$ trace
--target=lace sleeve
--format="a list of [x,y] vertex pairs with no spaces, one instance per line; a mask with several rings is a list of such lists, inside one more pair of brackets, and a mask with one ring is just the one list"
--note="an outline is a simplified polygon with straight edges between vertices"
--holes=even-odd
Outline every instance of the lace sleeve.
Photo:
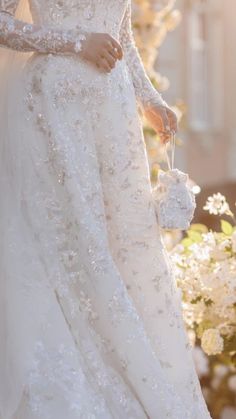
[[128,67],[131,74],[136,95],[137,98],[142,110],[144,110],[150,105],[166,105],[166,102],[162,98],[159,92],[155,89],[146,73],[145,69],[137,48],[135,42],[132,29],[131,20],[131,0],[128,0],[127,8],[121,25],[120,32],[120,40],[121,44]]
[[19,0],[0,0],[0,46],[24,52],[55,53],[60,53],[67,54],[76,53],[81,50],[81,41],[86,38],[85,33],[82,33],[78,30],[65,30],[34,24],[30,24],[14,18],[14,16]]

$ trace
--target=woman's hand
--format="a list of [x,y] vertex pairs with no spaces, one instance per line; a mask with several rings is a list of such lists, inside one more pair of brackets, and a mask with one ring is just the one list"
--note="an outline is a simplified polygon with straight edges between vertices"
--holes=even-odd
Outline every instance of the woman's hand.
[[151,105],[145,109],[144,114],[146,118],[152,127],[157,133],[160,137],[162,143],[168,142],[171,138],[172,134],[177,132],[178,126],[177,117],[174,111],[173,111],[166,105],[162,105],[158,104],[156,105]]
[[106,72],[110,72],[115,66],[117,60],[122,59],[123,55],[122,49],[120,45],[113,37],[108,34],[104,33],[92,33],[86,35],[86,39],[81,42],[81,51],[79,51],[79,55],[86,60],[93,64],[102,71]]

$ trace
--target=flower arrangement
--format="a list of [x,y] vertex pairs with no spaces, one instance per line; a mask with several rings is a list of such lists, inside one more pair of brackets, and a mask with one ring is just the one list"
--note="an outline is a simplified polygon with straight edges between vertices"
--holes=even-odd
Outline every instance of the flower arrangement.
[[236,222],[235,217],[223,195],[217,193],[210,197],[203,208],[211,214],[230,217],[231,223],[226,218],[221,219],[221,231],[217,232],[210,231],[204,224],[192,224],[185,237],[174,248],[170,253],[176,272],[177,283],[182,293],[183,313],[187,326],[194,334],[194,339],[199,339],[203,351],[208,355],[223,354],[225,359],[236,365]]
[[181,20],[181,15],[179,11],[174,8],[176,0],[136,0],[133,2],[132,13],[132,17],[133,29],[136,42],[146,69],[155,87],[156,87],[162,91],[167,89],[169,86],[169,82],[166,77],[162,77],[159,73],[155,71],[154,67],[158,54],[158,49],[164,40],[168,32],[174,30]]

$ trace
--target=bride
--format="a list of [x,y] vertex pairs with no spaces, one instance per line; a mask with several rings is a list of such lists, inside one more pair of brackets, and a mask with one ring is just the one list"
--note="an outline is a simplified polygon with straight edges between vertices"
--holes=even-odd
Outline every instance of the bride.
[[8,68],[13,74],[3,81],[7,93],[1,112],[1,216],[0,411],[0,419],[188,419],[206,419],[210,417],[200,389],[182,317],[180,296],[153,208],[148,164],[139,111],[143,112],[164,142],[169,140],[171,131],[177,131],[176,117],[152,85],[145,72],[134,42],[131,27],[131,0],[29,0],[33,23],[25,23],[22,12],[27,5],[16,0],[0,0],[0,45],[11,51],[23,52],[28,58]]

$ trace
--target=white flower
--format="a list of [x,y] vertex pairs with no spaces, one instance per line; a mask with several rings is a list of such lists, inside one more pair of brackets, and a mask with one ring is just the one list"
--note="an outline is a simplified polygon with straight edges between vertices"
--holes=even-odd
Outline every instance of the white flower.
[[231,243],[230,239],[226,239],[221,242],[218,243],[210,252],[210,256],[216,260],[214,261],[222,261],[230,257],[231,256],[230,252],[226,251],[228,250],[226,249],[231,247]]
[[203,245],[198,243],[194,243],[190,245],[189,248],[194,256],[198,261],[209,261],[210,257],[210,248],[206,246],[201,246]]
[[223,241],[219,243],[219,249],[224,251],[228,248],[230,248],[230,239],[227,239],[223,240]]
[[185,321],[188,327],[198,333],[199,328],[195,325],[204,325],[201,335],[206,328],[219,329],[214,332],[218,339],[214,342],[208,342],[207,337],[211,332],[206,332],[203,341],[203,350],[206,345],[206,351],[215,352],[216,348],[209,348],[209,345],[218,344],[218,351],[220,351],[223,345],[222,335],[229,337],[234,336],[236,329],[234,325],[235,321],[235,311],[236,295],[235,291],[236,283],[236,262],[235,253],[233,254],[228,250],[233,248],[233,240],[236,247],[236,232],[231,240],[230,235],[225,239],[223,233],[211,232],[202,234],[203,241],[190,245],[187,250],[177,246],[173,249],[172,260],[176,267],[176,275],[178,286],[182,289],[183,313]]
[[203,238],[203,242],[204,242],[209,246],[211,247],[215,247],[216,243],[216,239],[215,234],[211,231],[206,233],[205,232],[202,236]]
[[211,328],[204,331],[201,340],[201,344],[203,351],[209,355],[214,355],[222,352],[224,347],[224,341],[221,335],[220,334],[218,329]]
[[225,196],[224,196],[220,193],[216,193],[218,194],[213,194],[212,196],[208,197],[206,204],[203,208],[204,210],[209,211],[210,214],[221,215],[229,213],[230,211],[229,205],[226,200]]

